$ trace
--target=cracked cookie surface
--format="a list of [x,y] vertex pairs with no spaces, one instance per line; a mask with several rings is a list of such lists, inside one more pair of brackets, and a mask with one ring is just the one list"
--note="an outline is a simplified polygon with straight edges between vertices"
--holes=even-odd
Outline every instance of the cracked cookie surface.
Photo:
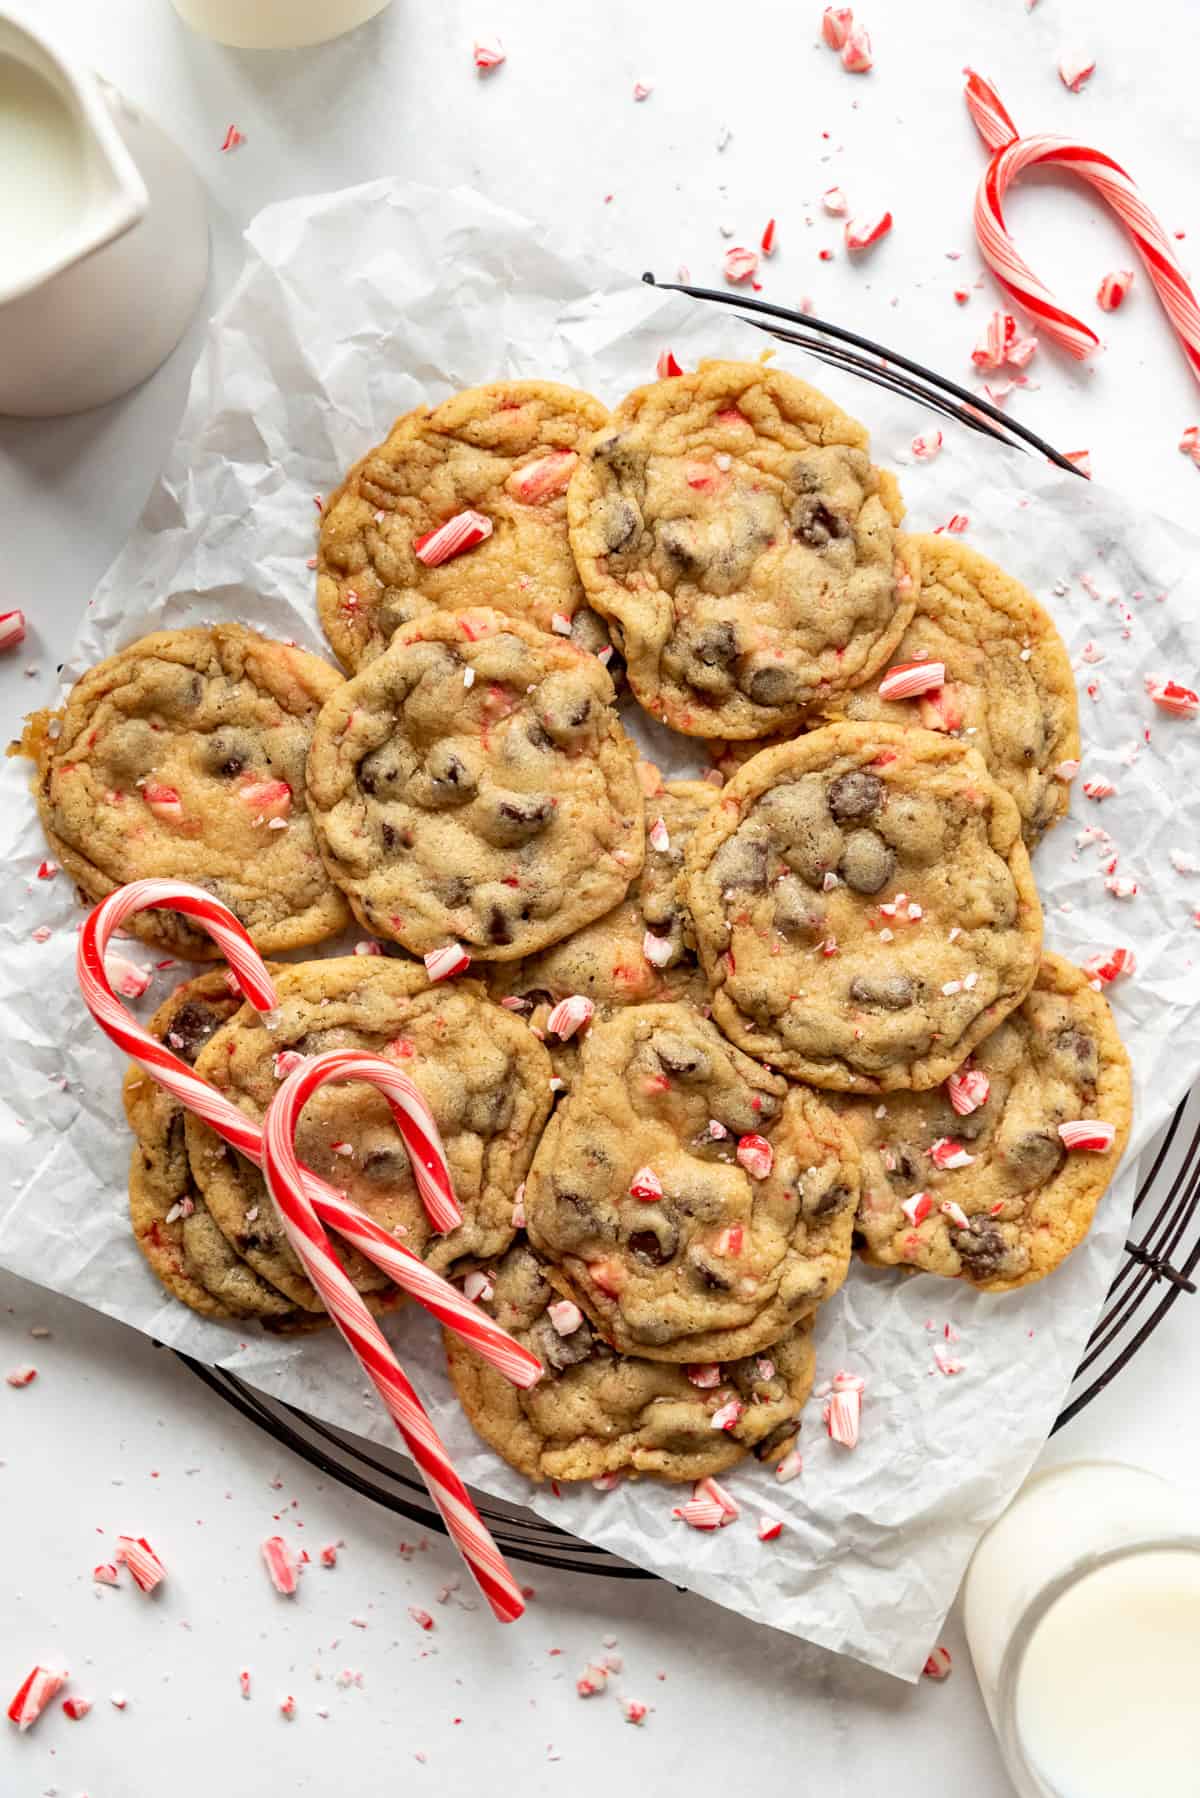
[[754,1354],[782,1336],[842,1284],[848,1263],[859,1177],[857,1149],[822,1097],[770,1073],[733,1047],[688,1004],[629,1007],[594,1025],[583,1048],[577,1080],[547,1127],[526,1181],[525,1213],[530,1241],[605,1340],[623,1353],[670,1361],[724,1361]]
[[[407,1152],[383,1095],[362,1084],[324,1085],[304,1109],[295,1138],[301,1160],[441,1273],[462,1261],[500,1255],[514,1238],[513,1203],[551,1104],[549,1059],[524,1024],[487,1000],[477,982],[430,983],[419,964],[384,958],[353,956],[278,968],[274,979],[279,1003],[268,1024],[248,1006],[214,1036],[197,1058],[196,1071],[259,1123],[291,1063],[277,1064],[280,1053],[309,1057],[337,1047],[359,1049],[394,1060],[421,1090],[435,1117],[464,1222],[447,1235],[433,1234],[413,1180]],[[299,1266],[259,1171],[220,1141],[198,1118],[188,1115],[187,1150],[197,1184],[217,1225],[249,1264],[303,1309],[319,1309],[321,1302]],[[361,1291],[376,1292],[390,1285],[383,1273],[343,1245],[342,1261]]]
[[936,1086],[1026,996],[1036,976],[1041,946],[1041,912],[1014,800],[992,779],[977,752],[940,734],[890,725],[838,723],[754,756],[721,790],[720,803],[696,831],[688,848],[686,893],[719,1025],[745,1051],[819,1087],[864,1092]]
[[364,927],[421,955],[457,940],[479,960],[512,960],[559,941],[614,907],[643,866],[643,801],[634,747],[616,716],[612,683],[596,657],[493,610],[434,614],[402,629],[385,654],[345,684],[318,719],[308,766],[310,799],[326,864]]
[[583,452],[568,494],[572,549],[591,603],[616,625],[632,691],[647,710],[682,733],[712,737],[762,737],[796,722],[832,692],[864,681],[886,661],[912,615],[917,567],[915,552],[896,532],[903,510],[894,478],[870,465],[865,429],[800,380],[757,363],[705,362],[695,372],[640,388],[625,398]]
[[[1080,969],[1059,957],[1047,954],[1026,1001],[977,1046],[966,1069],[937,1091],[890,1094],[884,1107],[862,1100],[841,1100],[836,1106],[861,1146],[863,1183],[856,1228],[865,1259],[965,1280],[986,1291],[1008,1291],[1051,1273],[1083,1239],[1119,1162],[1128,1135],[1132,1104],[1130,1067],[1109,1006]],[[1114,1126],[1113,1146],[1105,1151],[1069,1150],[1059,1135],[1059,1124],[1096,1119]]]
[[[348,925],[348,907],[326,872],[315,839],[306,786],[306,757],[319,710],[344,683],[339,673],[314,655],[236,624],[154,633],[92,668],[76,682],[61,713],[37,713],[26,731],[25,747],[37,760],[36,798],[49,843],[71,880],[94,902],[136,878],[180,879],[203,887],[233,910],[263,954],[314,944]],[[191,960],[212,960],[220,954],[209,936],[176,912],[144,911],[130,918],[125,928],[144,941]]]
[[[486,604],[550,631],[555,614],[570,622],[572,637],[593,653],[608,644],[608,630],[587,605],[566,537],[566,488],[581,446],[606,418],[605,406],[584,392],[548,381],[497,382],[459,392],[435,408],[422,407],[397,419],[385,441],[366,453],[324,505],[318,553],[318,607],[323,628],[342,665],[355,672],[384,651],[397,628],[429,612]],[[425,566],[415,552],[414,543],[463,511],[476,511],[493,525],[487,541],[437,566]]]
[[[815,1373],[811,1318],[802,1322],[762,1355],[696,1368],[616,1353],[601,1339],[575,1306],[564,1303],[550,1282],[549,1271],[525,1241],[517,1241],[494,1270],[492,1294],[479,1300],[485,1310],[543,1361],[543,1378],[532,1390],[519,1391],[448,1330],[443,1333],[451,1381],[469,1419],[486,1442],[512,1466],[532,1479],[582,1480],[615,1473],[648,1473],[675,1480],[693,1480],[724,1471],[752,1453],[764,1460],[784,1454],[794,1440]],[[729,1422],[713,1424],[718,1413]]]

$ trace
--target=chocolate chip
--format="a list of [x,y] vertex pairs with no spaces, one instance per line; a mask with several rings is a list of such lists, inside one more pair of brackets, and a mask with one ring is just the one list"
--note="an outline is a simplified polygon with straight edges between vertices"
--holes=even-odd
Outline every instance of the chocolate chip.
[[591,1358],[596,1338],[586,1320],[564,1337],[556,1331],[548,1318],[539,1319],[532,1332],[534,1350],[543,1363],[560,1372]]
[[846,840],[838,870],[850,889],[862,894],[873,894],[881,890],[891,877],[895,867],[895,854],[875,832],[868,829],[858,829],[851,832]]
[[794,1440],[800,1427],[797,1419],[793,1418],[784,1421],[754,1446],[753,1452],[756,1458],[762,1461],[771,1460],[786,1450]]
[[221,1026],[222,1019],[214,1010],[201,1001],[189,1000],[182,1005],[171,1021],[166,1037],[169,1046],[190,1066],[194,1062],[202,1049]]
[[789,520],[795,535],[815,548],[821,549],[849,534],[850,525],[822,501],[806,495],[792,507]]
[[1055,1050],[1067,1059],[1074,1073],[1090,1085],[1094,1085],[1099,1075],[1099,1053],[1095,1039],[1088,1033],[1077,1028],[1059,1030],[1054,1039]]
[[383,846],[387,849],[391,849],[395,847],[398,841],[398,832],[389,822],[383,821],[381,827],[381,834]]
[[998,1273],[1008,1254],[1008,1247],[1002,1230],[994,1221],[972,1219],[969,1225],[954,1234],[954,1246],[967,1272],[976,1279],[990,1279]]
[[257,744],[247,733],[228,727],[222,727],[212,733],[205,747],[205,760],[209,770],[225,778],[234,778],[254,763]]
[[739,833],[727,839],[713,857],[712,874],[721,890],[733,887],[759,891],[767,885],[768,846],[765,841]]
[[486,813],[481,820],[481,827],[490,840],[498,844],[517,844],[527,841],[544,830],[554,817],[555,803],[551,794],[525,794],[500,791],[488,796]]
[[780,707],[798,704],[802,696],[802,684],[795,672],[775,661],[769,661],[743,671],[739,685],[755,704],[767,707]]
[[510,944],[513,940],[510,922],[500,905],[493,904],[490,908],[486,927],[489,942],[498,945]]
[[365,755],[358,766],[356,776],[358,785],[362,791],[370,795],[387,792],[396,788],[404,772],[393,748],[385,745]]
[[692,1043],[680,1033],[668,1030],[658,1030],[650,1038],[650,1046],[665,1071],[684,1080],[705,1080],[711,1074],[711,1061],[705,1050]]
[[830,783],[827,793],[828,808],[833,817],[840,822],[865,818],[881,809],[884,798],[884,786],[877,776],[862,770],[853,770],[838,777]]
[[851,982],[849,990],[851,999],[858,1003],[879,1009],[897,1011],[905,1009],[914,1002],[915,990],[913,979],[906,975],[893,975],[877,979],[861,976],[855,977]]
[[442,809],[468,803],[477,791],[477,778],[458,753],[444,742],[432,746],[422,767],[413,774],[407,784],[407,791],[417,804],[432,808]]
[[786,936],[815,936],[823,931],[826,923],[826,907],[797,875],[789,874],[778,879],[773,888],[775,929]]
[[628,1237],[628,1247],[637,1258],[655,1266],[664,1265],[672,1259],[677,1249],[678,1241],[677,1233],[668,1225],[663,1224],[661,1234],[652,1229],[638,1230]]
[[1054,1175],[1065,1158],[1066,1150],[1058,1135],[1047,1130],[1029,1130],[1020,1135],[1014,1142],[1005,1144],[1002,1152],[1005,1160],[1021,1180],[1026,1188],[1042,1184]]
[[638,531],[641,520],[636,507],[628,500],[614,496],[604,501],[599,509],[599,522],[602,539],[608,553],[615,553],[624,549],[631,543]]
[[391,1187],[408,1180],[410,1172],[410,1164],[407,1156],[402,1150],[394,1148],[378,1148],[370,1151],[364,1156],[360,1164],[362,1173],[374,1184],[384,1187]]

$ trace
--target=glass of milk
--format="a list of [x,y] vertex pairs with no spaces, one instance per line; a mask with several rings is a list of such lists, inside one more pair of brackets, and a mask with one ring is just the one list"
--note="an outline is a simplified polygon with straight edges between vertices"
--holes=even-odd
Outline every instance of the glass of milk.
[[202,34],[234,48],[275,49],[313,45],[341,35],[381,13],[390,0],[172,0],[177,12],[189,25]]
[[1197,1696],[1200,1692],[1200,1515],[1185,1495],[1156,1475],[1118,1463],[1085,1462],[1055,1468],[1030,1480],[980,1542],[963,1583],[965,1624],[976,1672],[1010,1777],[1021,1798],[1193,1798],[1200,1789],[1200,1749],[1196,1737]]

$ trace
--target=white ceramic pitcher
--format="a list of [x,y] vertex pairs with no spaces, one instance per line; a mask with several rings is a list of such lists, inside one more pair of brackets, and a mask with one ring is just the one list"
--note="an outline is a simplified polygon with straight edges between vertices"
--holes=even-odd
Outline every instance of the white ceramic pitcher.
[[0,414],[46,416],[85,410],[122,395],[154,371],[179,341],[206,284],[209,232],[203,188],[180,150],[149,120],[99,77],[73,65],[42,33],[8,14],[0,0],[0,392]]

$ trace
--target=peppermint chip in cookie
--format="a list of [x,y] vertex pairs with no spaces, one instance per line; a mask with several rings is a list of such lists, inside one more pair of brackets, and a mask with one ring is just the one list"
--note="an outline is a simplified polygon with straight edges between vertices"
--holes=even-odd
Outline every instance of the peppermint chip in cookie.
[[473,1427],[507,1463],[532,1479],[580,1480],[621,1473],[649,1473],[675,1480],[693,1480],[724,1471],[752,1452],[763,1461],[785,1453],[794,1440],[813,1379],[812,1319],[806,1319],[763,1354],[724,1363],[688,1367],[617,1353],[602,1340],[573,1301],[562,1299],[550,1282],[550,1271],[523,1240],[516,1242],[490,1276],[481,1306],[541,1360],[545,1372],[536,1387],[521,1392],[449,1331],[443,1336],[453,1386]]
[[633,693],[645,708],[677,730],[700,737],[758,738],[795,723],[831,693],[865,681],[886,662],[912,616],[918,563],[911,545],[896,534],[903,510],[894,478],[870,465],[867,431],[803,381],[760,364],[706,361],[692,374],[663,380],[630,393],[591,441],[571,481],[568,499],[572,549],[590,601],[616,628]]
[[[169,1292],[199,1314],[220,1319],[260,1318],[268,1329],[289,1331],[320,1326],[322,1318],[297,1309],[285,1295],[254,1272],[216,1226],[193,1179],[186,1151],[183,1106],[139,1068],[131,1065],[124,1082],[124,1110],[136,1140],[130,1164],[130,1210],[135,1239],[148,1264]],[[190,1066],[214,1034],[240,1010],[243,1001],[227,971],[221,968],[180,985],[157,1010],[146,1028]]]
[[770,1073],[734,1048],[690,1006],[680,1003],[629,1007],[592,1026],[575,1083],[546,1129],[530,1170],[524,1203],[532,1247],[553,1267],[555,1283],[580,1304],[604,1339],[622,1353],[675,1362],[723,1362],[751,1355],[777,1341],[841,1285],[847,1269],[859,1180],[857,1149],[820,1096]]
[[[36,799],[52,852],[84,895],[95,902],[129,881],[153,877],[188,881],[205,888],[234,912],[262,953],[317,943],[349,924],[348,908],[325,871],[315,839],[306,790],[306,759],[319,708],[344,684],[336,670],[296,646],[267,639],[239,624],[160,632],[141,639],[81,676],[60,713],[39,713],[30,722],[22,747],[37,759]],[[189,959],[212,960],[219,954],[210,937],[176,912],[142,911],[125,926],[142,940]]]
[[700,1008],[708,1005],[708,986],[695,953],[694,937],[682,894],[684,851],[694,828],[717,800],[715,788],[701,781],[665,782],[646,797],[646,858],[641,872],[620,904],[564,941],[516,963],[492,963],[486,968],[490,995],[518,1013],[543,1036],[559,1076],[573,1078],[578,1051],[593,1017],[626,1005],[689,998]]
[[318,556],[318,605],[323,628],[344,667],[355,672],[384,651],[397,628],[433,611],[485,604],[533,623],[546,632],[559,628],[593,653],[607,647],[608,631],[586,605],[566,535],[566,490],[582,444],[605,421],[605,408],[587,393],[547,381],[498,382],[460,392],[434,409],[421,407],[397,419],[385,441],[368,452],[324,505]]
[[[1029,998],[977,1047],[968,1065],[935,1091],[890,1094],[885,1106],[845,1099],[837,1107],[861,1146],[863,1178],[856,1230],[867,1260],[963,1279],[988,1292],[1008,1291],[1051,1273],[1086,1236],[1099,1201],[1114,1175],[1128,1136],[1132,1100],[1129,1062],[1105,998],[1093,991],[1084,973],[1059,957],[1046,955]],[[1100,1133],[1085,1147],[1072,1146],[1071,1125],[1095,1123]]]
[[[444,1237],[433,1234],[413,1180],[407,1152],[383,1095],[362,1084],[326,1085],[307,1103],[296,1136],[300,1159],[438,1270],[503,1253],[512,1240],[514,1195],[525,1173],[551,1102],[551,1066],[543,1048],[521,1022],[487,1000],[477,982],[430,984],[420,964],[380,957],[351,956],[281,967],[273,975],[279,1007],[265,1019],[247,1005],[209,1041],[196,1060],[196,1072],[258,1123],[282,1081],[299,1058],[338,1048],[360,1049],[393,1060],[420,1087],[438,1126],[464,1222]],[[215,1223],[250,1266],[302,1309],[321,1309],[321,1301],[299,1267],[260,1172],[189,1114],[186,1141],[193,1175]],[[342,1260],[359,1289],[370,1293],[388,1287],[385,1274],[345,1247]]]
[[936,733],[890,725],[838,723],[754,756],[722,789],[719,804],[697,830],[688,848],[687,898],[719,1025],[744,1050],[816,1086],[859,1092],[930,1088],[942,1082],[1031,989],[1040,959],[1042,919],[1016,805],[968,745]]
[[892,667],[868,683],[831,699],[821,708],[827,718],[914,724],[965,739],[982,755],[993,776],[1015,799],[1029,846],[1068,809],[1069,787],[1062,768],[1079,762],[1080,746],[1075,683],[1067,651],[1050,617],[1023,586],[986,558],[944,534],[915,538],[921,576],[915,614],[891,658]]
[[433,614],[399,630],[389,650],[343,686],[318,719],[308,766],[310,798],[328,870],[367,929],[422,956],[456,942],[477,959],[513,960],[560,940],[617,905],[643,864],[643,802],[635,749],[616,718],[612,682],[598,660],[567,642],[492,610]]

